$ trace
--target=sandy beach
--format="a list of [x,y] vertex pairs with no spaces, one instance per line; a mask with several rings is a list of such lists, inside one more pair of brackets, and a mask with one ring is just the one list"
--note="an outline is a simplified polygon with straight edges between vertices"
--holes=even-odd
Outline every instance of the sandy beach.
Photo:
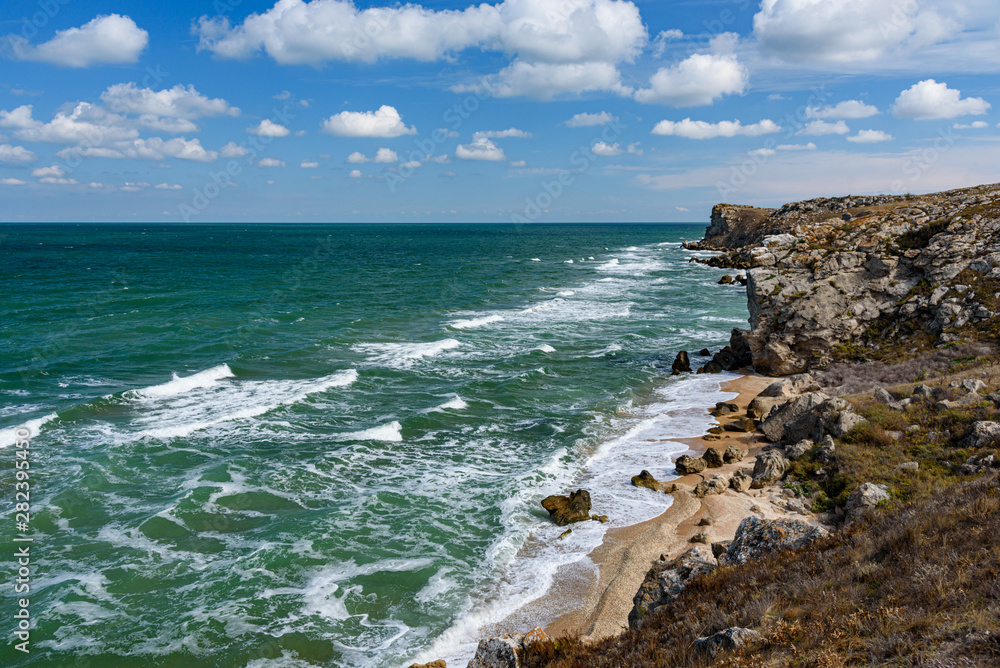
[[[741,520],[752,515],[768,518],[792,516],[803,519],[802,515],[791,513],[778,505],[781,494],[775,488],[740,493],[730,490],[723,494],[699,499],[690,492],[697,483],[723,472],[731,473],[740,468],[752,468],[754,457],[766,443],[759,433],[724,432],[715,439],[711,436],[682,440],[696,456],[708,448],[735,444],[748,452],[743,461],[661,483],[661,488],[677,484],[672,506],[659,517],[640,524],[610,530],[602,544],[590,554],[585,564],[559,571],[549,593],[516,616],[525,620],[559,610],[561,614],[544,628],[550,636],[576,634],[586,640],[596,640],[615,635],[627,628],[627,616],[633,605],[632,600],[652,562],[663,555],[671,559],[691,547],[690,539],[699,532],[706,532],[712,542],[732,539]],[[774,379],[756,375],[747,375],[725,383],[721,389],[740,395],[731,401],[739,405],[741,412],[718,419],[721,425],[742,416],[749,402]],[[698,526],[704,517],[712,519],[710,526]]]

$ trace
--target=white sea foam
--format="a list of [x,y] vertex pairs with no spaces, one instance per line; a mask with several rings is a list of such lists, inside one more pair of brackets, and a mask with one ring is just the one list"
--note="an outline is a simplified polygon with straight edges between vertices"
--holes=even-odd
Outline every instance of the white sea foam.
[[339,438],[342,440],[370,440],[390,442],[400,442],[403,440],[401,432],[401,425],[397,420],[389,423],[365,430],[345,434]]
[[42,417],[31,420],[12,428],[0,430],[0,448],[5,448],[14,445],[21,436],[17,433],[23,430],[27,430],[29,439],[37,437],[41,430],[42,426],[58,417],[57,413],[52,413]]
[[552,353],[556,352],[556,349],[550,345],[546,344],[542,344],[534,349],[535,350],[547,353]]
[[310,396],[337,387],[347,387],[358,379],[357,370],[351,369],[317,379],[303,380],[239,381],[217,386],[207,385],[186,393],[156,397],[143,397],[138,400],[142,413],[135,419],[139,427],[146,427],[138,432],[138,437],[150,437],[165,440],[183,437],[219,424],[257,417],[283,406],[299,403]]
[[460,347],[461,343],[454,339],[445,339],[439,341],[415,343],[378,343],[358,344],[352,347],[353,350],[370,355],[370,360],[374,363],[395,368],[406,369],[427,358],[434,357],[450,350]]
[[575,263],[574,262],[574,260],[570,259],[569,260],[565,260],[564,263],[571,264]]
[[504,320],[503,316],[497,315],[491,315],[482,317],[458,320],[448,323],[448,326],[457,329],[470,329],[482,327],[491,323],[500,322]]
[[433,410],[461,410],[467,408],[468,404],[462,398],[455,394],[454,398],[442,404]]
[[539,262],[541,261],[540,258],[531,258],[531,261],[534,262]]
[[210,387],[217,384],[219,380],[235,377],[228,364],[222,364],[183,378],[174,373],[172,381],[134,391],[135,394],[147,397],[166,397],[184,393],[199,388]]

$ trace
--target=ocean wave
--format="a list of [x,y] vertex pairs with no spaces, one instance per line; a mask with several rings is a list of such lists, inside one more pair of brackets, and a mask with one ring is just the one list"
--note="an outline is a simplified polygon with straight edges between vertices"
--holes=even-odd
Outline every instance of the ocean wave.
[[42,417],[27,421],[18,426],[2,430],[0,430],[0,448],[5,448],[14,445],[18,439],[18,432],[26,429],[29,433],[28,438],[31,439],[37,437],[41,431],[42,426],[49,422],[58,418],[57,413],[52,413]]
[[489,324],[500,322],[504,320],[503,316],[497,315],[482,316],[484,317],[458,320],[450,322],[447,326],[457,329],[470,329],[482,327]]
[[396,368],[406,369],[427,358],[434,357],[442,353],[462,346],[461,342],[451,338],[438,341],[415,343],[363,343],[352,346],[352,350],[370,355],[370,360],[374,363]]
[[222,364],[186,377],[181,377],[174,373],[171,381],[130,392],[133,396],[154,397],[166,397],[184,393],[195,389],[209,387],[217,384],[219,380],[235,377],[228,364]]
[[365,430],[345,434],[340,436],[340,440],[359,440],[357,441],[370,440],[388,442],[401,442],[403,439],[401,432],[401,425],[397,420],[389,423],[381,425]]

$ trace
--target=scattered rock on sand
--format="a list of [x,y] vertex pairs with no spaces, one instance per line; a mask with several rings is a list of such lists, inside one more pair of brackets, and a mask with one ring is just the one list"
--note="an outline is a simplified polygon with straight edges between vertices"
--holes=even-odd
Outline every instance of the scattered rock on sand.
[[731,476],[724,474],[720,474],[707,481],[703,481],[697,484],[694,489],[694,495],[699,498],[704,498],[705,496],[724,493],[730,484]]
[[777,450],[771,450],[757,455],[752,475],[753,480],[751,486],[754,489],[759,489],[773,484],[781,480],[788,469],[790,465],[787,459]]
[[745,455],[744,451],[736,445],[729,445],[726,450],[723,456],[723,459],[726,464],[736,463],[742,461]]
[[542,500],[541,504],[559,526],[565,526],[571,523],[588,520],[590,519],[591,501],[589,492],[581,489],[566,496],[553,495]]
[[723,417],[727,415],[739,412],[739,408],[738,404],[727,402],[717,402],[714,413],[718,417]]
[[797,520],[787,519],[765,520],[758,517],[748,517],[741,522],[722,562],[729,564],[742,564],[776,551],[788,549],[797,549],[827,534],[826,530]]
[[659,487],[659,483],[647,470],[643,470],[640,474],[632,477],[631,480],[632,485],[638,487],[644,487],[658,492]]
[[723,466],[724,462],[722,453],[717,448],[708,448],[702,457],[708,468],[717,468]]
[[490,638],[479,642],[475,655],[466,668],[522,668],[525,652],[525,648],[536,643],[548,640],[548,637],[541,628],[537,628],[525,634],[506,634],[501,637]]
[[706,461],[702,458],[696,458],[689,455],[681,455],[675,462],[675,467],[679,475],[686,475],[695,473],[699,473],[706,469]]
[[750,643],[759,642],[762,638],[761,634],[754,630],[738,627],[731,627],[707,637],[698,637],[693,644],[693,648],[706,659],[713,660],[721,651],[732,651]]
[[746,470],[740,470],[735,473],[730,483],[732,488],[737,492],[745,492],[751,489],[753,478]]
[[748,417],[727,423],[723,427],[725,431],[743,433],[748,433],[756,430],[757,426],[754,420]]

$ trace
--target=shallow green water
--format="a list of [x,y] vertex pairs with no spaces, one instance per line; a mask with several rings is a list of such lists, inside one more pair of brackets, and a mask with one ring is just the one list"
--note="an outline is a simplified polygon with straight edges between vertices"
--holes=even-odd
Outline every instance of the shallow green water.
[[[599,544],[604,527],[584,527],[558,542],[537,500],[580,484],[591,490],[595,508],[619,525],[654,517],[670,502],[627,485],[642,467],[663,478],[672,472],[669,456],[684,449],[668,439],[700,433],[710,423],[704,408],[718,400],[719,377],[668,378],[675,351],[720,346],[747,317],[742,291],[715,285],[721,271],[689,263],[679,241],[700,238],[703,225],[405,226],[3,226],[0,364],[0,493],[14,501],[13,428],[26,423],[31,430],[31,655],[3,647],[0,663],[13,666],[231,666],[258,665],[403,666],[415,657],[463,660],[480,630],[545,592],[553,572]],[[0,534],[9,547],[16,533],[11,512]],[[8,585],[6,626],[13,631],[14,595]],[[538,548],[520,551],[532,535]]]

